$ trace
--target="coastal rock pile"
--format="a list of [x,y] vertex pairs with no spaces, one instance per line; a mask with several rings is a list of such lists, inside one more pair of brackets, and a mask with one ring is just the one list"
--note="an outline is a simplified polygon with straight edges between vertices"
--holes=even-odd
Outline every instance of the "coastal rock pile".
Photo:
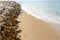
[[18,26],[19,21],[17,21],[17,19],[21,12],[20,13],[21,9],[21,8],[19,4],[13,1],[0,1],[0,40],[21,40],[19,35],[17,34],[21,32],[21,30],[18,30],[19,24]]

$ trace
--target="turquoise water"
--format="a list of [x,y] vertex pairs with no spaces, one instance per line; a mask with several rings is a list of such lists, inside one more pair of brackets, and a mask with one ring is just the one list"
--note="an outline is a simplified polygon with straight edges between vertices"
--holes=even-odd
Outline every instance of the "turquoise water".
[[48,1],[44,1],[40,2],[42,1],[36,1],[38,2],[34,1],[34,2],[27,1],[23,2],[21,2],[21,4],[26,5],[33,6],[37,8],[41,8],[41,7],[47,10],[48,11],[56,12],[55,13],[56,15],[60,15],[60,2],[56,2],[52,1],[54,2]]
[[41,19],[52,22],[59,23],[60,23],[60,2],[58,1],[18,1],[18,3],[20,3],[22,7],[22,9],[26,11],[30,14],[36,17],[37,18]]

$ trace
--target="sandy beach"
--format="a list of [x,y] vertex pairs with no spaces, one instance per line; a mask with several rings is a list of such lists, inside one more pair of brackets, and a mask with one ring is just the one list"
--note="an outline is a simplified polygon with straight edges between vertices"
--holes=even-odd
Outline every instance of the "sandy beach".
[[22,22],[19,24],[22,30],[21,35],[21,40],[60,40],[60,37],[57,36],[53,30],[52,26],[49,24],[41,20],[39,20],[32,16],[23,11],[22,11],[21,15],[20,15],[18,20],[20,20]]

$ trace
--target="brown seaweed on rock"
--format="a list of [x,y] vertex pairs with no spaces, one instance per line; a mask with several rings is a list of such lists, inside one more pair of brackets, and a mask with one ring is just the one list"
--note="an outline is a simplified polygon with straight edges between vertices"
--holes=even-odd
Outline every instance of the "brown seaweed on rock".
[[0,40],[21,40],[19,36],[18,38],[19,35],[17,34],[21,32],[21,30],[17,30],[19,31],[15,30],[18,29],[19,25],[18,27],[19,20],[18,22],[16,18],[18,18],[18,16],[19,16],[21,12],[20,13],[21,9],[21,6],[17,3],[13,1],[0,1]]

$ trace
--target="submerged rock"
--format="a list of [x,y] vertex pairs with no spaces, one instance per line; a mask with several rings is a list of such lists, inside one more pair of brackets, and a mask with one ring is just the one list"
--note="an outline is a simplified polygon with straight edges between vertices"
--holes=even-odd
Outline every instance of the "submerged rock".
[[13,1],[0,1],[0,40],[21,40],[20,37],[16,37],[19,35],[17,34],[21,32],[21,30],[17,30],[19,31],[15,30],[18,29],[19,26],[17,26],[19,22],[20,21],[18,21],[15,19],[19,17],[17,16],[19,16],[21,12],[20,13],[21,9],[21,6],[17,3]]

